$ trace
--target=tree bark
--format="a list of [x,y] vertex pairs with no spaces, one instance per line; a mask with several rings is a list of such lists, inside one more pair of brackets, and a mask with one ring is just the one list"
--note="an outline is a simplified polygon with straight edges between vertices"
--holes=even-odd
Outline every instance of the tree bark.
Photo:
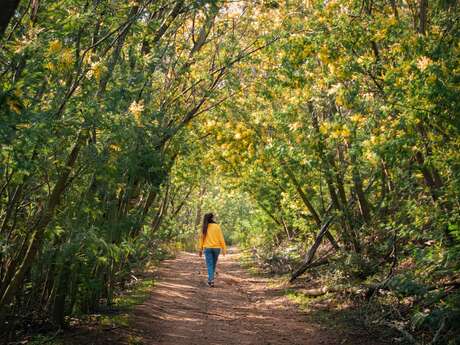
[[67,261],[63,265],[62,269],[59,272],[59,276],[57,279],[56,294],[54,299],[52,312],[53,318],[54,323],[61,328],[64,327],[65,316],[66,306],[66,298],[67,294],[70,275],[71,274],[70,269],[71,263]]
[[419,3],[419,23],[418,30],[420,34],[425,35],[426,31],[427,21],[428,1],[429,0],[420,0]]

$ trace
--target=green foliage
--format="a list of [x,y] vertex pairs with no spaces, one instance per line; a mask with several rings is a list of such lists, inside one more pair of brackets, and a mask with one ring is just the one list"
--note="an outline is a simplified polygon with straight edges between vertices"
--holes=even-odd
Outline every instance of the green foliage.
[[[458,2],[446,1],[426,3],[343,0],[229,4],[222,1],[136,1],[125,2],[45,1],[37,8],[22,0],[2,39],[0,75],[0,281],[0,323],[11,335],[25,323],[43,320],[59,327],[65,324],[66,316],[90,312],[115,303],[115,291],[122,290],[147,263],[177,249],[195,250],[203,213],[215,212],[228,242],[250,251],[275,272],[288,272],[296,268],[308,253],[321,227],[330,220],[329,232],[312,259],[329,264],[318,269],[334,283],[363,284],[382,283],[402,305],[392,316],[423,342],[447,343],[458,334],[458,277],[460,257],[460,163],[459,37]],[[379,294],[374,295],[374,303],[389,303]],[[406,312],[404,305],[412,303],[412,309]]]

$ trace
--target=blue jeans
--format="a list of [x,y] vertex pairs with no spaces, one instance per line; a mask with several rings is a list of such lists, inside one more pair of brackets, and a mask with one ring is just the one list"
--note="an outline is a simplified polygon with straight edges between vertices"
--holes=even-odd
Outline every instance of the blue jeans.
[[220,253],[220,248],[204,248],[205,261],[207,266],[208,276],[208,282],[212,282],[214,279],[215,270],[218,259],[218,257]]

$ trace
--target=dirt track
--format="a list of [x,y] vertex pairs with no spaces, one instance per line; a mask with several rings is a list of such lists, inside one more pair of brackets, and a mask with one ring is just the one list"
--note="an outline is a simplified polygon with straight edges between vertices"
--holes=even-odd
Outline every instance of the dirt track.
[[159,271],[159,281],[148,301],[136,309],[132,321],[137,335],[142,337],[142,344],[186,345],[202,344],[227,345],[237,344],[266,345],[283,345],[344,344],[344,339],[339,339],[337,334],[330,334],[330,330],[322,330],[318,327],[305,322],[305,318],[286,298],[267,287],[267,280],[250,277],[239,265],[232,254],[219,258],[216,288],[207,288],[206,283],[206,272],[203,260],[194,254],[182,253],[175,259],[163,262]]
[[104,345],[108,344],[151,345],[244,345],[318,345],[322,344],[333,345],[339,344],[368,345],[378,344],[378,340],[365,336],[344,335],[334,330],[315,324],[278,290],[269,287],[265,278],[253,278],[239,266],[235,253],[219,258],[215,288],[207,287],[204,260],[195,254],[181,253],[175,259],[163,261],[156,275],[158,280],[151,295],[145,303],[135,308],[131,314],[129,327],[118,328],[113,331],[105,331],[73,337],[72,344],[85,344]]

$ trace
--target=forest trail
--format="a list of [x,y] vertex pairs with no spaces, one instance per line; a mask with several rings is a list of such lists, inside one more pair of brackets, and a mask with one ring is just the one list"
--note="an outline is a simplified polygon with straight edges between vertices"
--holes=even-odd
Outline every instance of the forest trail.
[[[134,338],[136,344],[153,345],[201,345],[205,344],[222,345],[244,344],[263,345],[375,344],[367,339],[360,342],[358,337],[350,341],[336,331],[307,322],[305,314],[300,311],[278,290],[267,286],[267,279],[249,276],[239,264],[236,258],[237,254],[230,254],[224,257],[220,256],[218,264],[218,274],[215,288],[206,287],[206,272],[203,258],[195,254],[181,253],[174,259],[163,261],[157,273],[158,280],[148,300],[134,309],[131,315],[130,327],[123,330],[123,337],[108,341],[112,344],[132,344]],[[104,344],[109,343],[99,337],[97,343]]]

